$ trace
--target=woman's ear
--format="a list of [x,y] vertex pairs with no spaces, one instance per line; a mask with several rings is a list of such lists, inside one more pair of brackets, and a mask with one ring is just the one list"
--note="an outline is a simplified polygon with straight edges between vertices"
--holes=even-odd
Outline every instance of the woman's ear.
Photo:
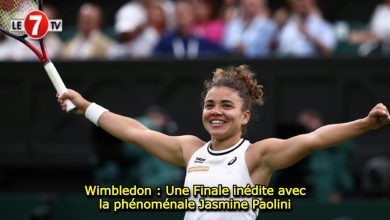
[[242,123],[244,125],[248,124],[248,123],[250,119],[250,111],[246,111],[244,114],[243,120]]

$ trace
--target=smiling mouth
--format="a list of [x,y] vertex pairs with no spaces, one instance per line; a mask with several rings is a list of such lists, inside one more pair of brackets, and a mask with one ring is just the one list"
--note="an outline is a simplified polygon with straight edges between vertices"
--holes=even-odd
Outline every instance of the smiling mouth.
[[225,125],[225,121],[219,120],[211,120],[210,122],[212,126],[218,127],[223,125],[224,123]]

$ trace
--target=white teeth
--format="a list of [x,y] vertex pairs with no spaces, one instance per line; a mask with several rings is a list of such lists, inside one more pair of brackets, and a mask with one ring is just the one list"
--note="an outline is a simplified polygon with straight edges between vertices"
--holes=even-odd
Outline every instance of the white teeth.
[[219,120],[211,120],[211,124],[215,124],[218,125],[223,124],[226,122]]

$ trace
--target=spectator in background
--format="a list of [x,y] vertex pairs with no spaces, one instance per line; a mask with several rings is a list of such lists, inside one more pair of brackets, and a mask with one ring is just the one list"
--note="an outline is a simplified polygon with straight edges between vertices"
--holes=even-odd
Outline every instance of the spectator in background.
[[[157,2],[148,2],[146,5],[146,1],[135,1],[126,4],[120,8],[116,15],[115,29],[119,36],[119,44],[111,55],[111,58],[120,59],[136,59],[147,58],[151,56],[153,49],[161,37],[158,28],[162,28],[160,24],[156,24],[156,14],[150,14],[151,12],[156,13],[150,9],[154,8],[156,11],[156,7],[160,7]],[[165,18],[163,13],[161,22],[164,23]],[[149,25],[151,21],[155,26]]]
[[337,44],[337,39],[332,27],[328,22],[323,19],[315,0],[290,0],[292,11],[292,15],[280,32],[279,36],[277,38],[277,54],[281,56],[311,57],[316,56],[331,56]]
[[193,34],[197,36],[201,37],[213,43],[221,45],[223,40],[224,30],[225,26],[223,21],[218,18],[219,14],[218,7],[218,1],[214,0],[191,0],[194,6],[195,16],[195,22],[193,26]]
[[169,30],[174,30],[176,25],[175,22],[175,5],[173,1],[171,0],[157,0],[160,4],[162,7],[164,12],[164,16],[166,20],[166,29]]
[[221,12],[221,16],[225,23],[227,23],[239,16],[239,10],[240,12],[239,3],[240,0],[224,0],[223,6]]
[[113,41],[101,31],[102,19],[102,12],[101,7],[96,4],[92,3],[84,3],[80,8],[78,15],[77,25],[78,31],[74,37],[66,43],[61,57],[65,59],[103,59],[107,58],[113,44]]
[[[55,60],[59,56],[61,51],[63,48],[63,43],[62,41],[56,32],[51,32],[49,31],[44,38],[47,52],[50,58],[50,59]],[[13,58],[16,60],[37,60],[37,59],[36,55],[23,44],[16,44],[13,53]],[[49,19],[60,19],[57,8],[56,7],[51,5],[46,4],[43,6],[43,10]],[[40,42],[36,40],[32,40],[29,42],[31,42],[38,48],[40,48],[39,43]]]
[[270,43],[275,30],[275,26],[271,20],[267,16],[268,11],[267,7],[266,0],[243,0],[242,2],[243,14],[229,22],[226,27],[224,42],[224,46],[229,49],[240,55],[243,55],[247,57],[264,57],[270,55]]
[[363,44],[359,48],[359,54],[363,56],[369,55],[373,51],[381,46],[380,52],[385,55],[390,55],[390,0],[384,0],[384,2],[376,7],[370,20],[369,27],[365,30],[356,31],[356,30],[351,31],[349,38],[350,42],[356,44]]
[[273,52],[277,49],[278,43],[278,36],[280,33],[280,32],[288,20],[290,15],[290,11],[286,8],[285,7],[281,7],[274,11],[272,18],[276,28],[275,32],[273,34],[271,41],[271,46],[270,44],[271,50]]
[[119,9],[118,12],[123,9],[129,7],[129,5],[136,6],[138,10],[143,11],[144,14],[148,14],[148,12],[149,8],[158,5],[161,7],[164,13],[164,18],[166,27],[165,28],[169,30],[173,30],[175,27],[175,15],[174,3],[170,0],[131,0],[128,2]]
[[162,35],[167,29],[168,21],[167,23],[166,13],[165,13],[162,5],[158,3],[153,3],[155,4],[151,4],[147,9],[148,15],[148,26],[149,26],[154,29],[160,35]]
[[176,29],[168,32],[164,34],[157,45],[154,50],[154,57],[173,57],[179,59],[194,59],[204,57],[212,57],[229,54],[228,52],[218,45],[196,36],[192,34],[192,28],[194,24],[194,11],[193,6],[190,2],[182,0],[175,1]]
[[[180,168],[162,161],[151,155],[140,147],[133,144],[124,143],[122,147],[122,154],[125,158],[125,160],[131,163],[123,169],[124,173],[124,181],[121,181],[125,184],[131,183],[151,187],[160,187],[166,185],[172,185],[181,184],[184,178],[184,170],[180,169]],[[162,132],[173,136],[177,130],[176,122],[172,121],[164,109],[159,106],[150,106],[142,116],[135,119],[151,130]]]
[[[354,186],[352,175],[348,168],[348,162],[354,147],[353,141],[348,141],[334,147],[325,149],[322,151],[314,151],[309,157],[309,162],[310,184],[312,188],[311,193],[314,199],[320,202],[338,203],[343,199],[345,194],[349,193],[353,190]],[[324,125],[323,117],[318,111],[307,109],[300,112],[297,119],[299,124],[306,128],[309,133]]]
[[[371,31],[383,41],[388,44],[390,44],[390,0],[385,0],[384,3],[377,6],[374,12],[370,23],[370,27]],[[389,55],[390,53],[390,47],[389,49]]]
[[278,8],[273,14],[273,20],[277,28],[277,29],[281,30],[288,21],[290,15],[290,11],[286,8],[284,7],[280,7],[282,8]]

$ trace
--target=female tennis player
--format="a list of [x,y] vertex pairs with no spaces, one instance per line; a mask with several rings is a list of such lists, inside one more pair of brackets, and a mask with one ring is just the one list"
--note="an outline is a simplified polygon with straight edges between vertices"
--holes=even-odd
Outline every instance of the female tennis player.
[[[326,125],[310,133],[299,135],[285,140],[274,138],[267,139],[252,143],[242,138],[244,130],[250,119],[252,107],[262,104],[263,86],[258,84],[253,74],[246,65],[216,70],[212,79],[205,82],[202,119],[204,127],[210,135],[210,141],[206,142],[194,136],[170,136],[148,129],[136,120],[113,113],[98,105],[85,100],[81,95],[72,90],[58,97],[58,101],[63,111],[67,111],[64,100],[69,99],[78,107],[74,112],[80,115],[84,115],[91,121],[105,130],[112,135],[124,141],[141,146],[152,154],[161,159],[173,164],[186,167],[186,174],[185,185],[192,190],[194,185],[203,185],[207,187],[216,187],[219,183],[230,188],[234,185],[244,187],[248,184],[253,185],[268,185],[272,174],[275,170],[285,168],[294,164],[314,151],[335,145],[360,135],[371,130],[377,129],[390,123],[389,113],[385,105],[377,104],[366,117],[346,123]],[[255,220],[258,212],[250,209],[246,211],[236,211],[232,212],[220,211],[186,211],[185,220],[202,219],[212,219],[217,220],[236,219]],[[195,200],[199,203],[199,195]],[[216,200],[221,198],[210,198]]]

